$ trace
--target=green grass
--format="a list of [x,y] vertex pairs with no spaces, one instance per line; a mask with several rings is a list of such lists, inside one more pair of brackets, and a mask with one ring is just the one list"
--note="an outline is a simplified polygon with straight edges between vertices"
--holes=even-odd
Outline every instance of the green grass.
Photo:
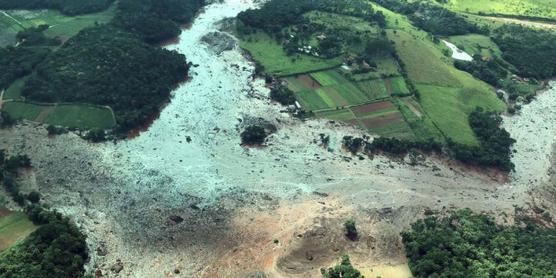
[[496,97],[494,93],[482,91],[471,87],[465,88],[454,88],[424,85],[417,85],[417,89],[421,94],[420,101],[425,112],[442,132],[446,136],[459,143],[474,145],[479,143],[470,127],[468,121],[468,115],[477,107],[482,107],[486,109],[500,112],[505,109],[505,105]]
[[285,76],[331,68],[341,65],[342,61],[341,58],[326,59],[300,54],[296,54],[291,56],[287,55],[282,46],[269,36],[261,32],[256,34],[244,36],[240,36],[240,46],[251,54],[253,58],[263,66],[266,72],[279,76]]
[[390,95],[388,93],[385,85],[383,80],[381,79],[373,79],[375,80],[370,80],[357,82],[357,87],[371,100],[386,98]]
[[448,41],[454,44],[459,48],[473,56],[475,55],[479,55],[490,58],[495,57],[501,57],[502,52],[496,44],[487,36],[476,34],[467,34],[469,35],[453,36],[449,37]]
[[13,83],[7,88],[4,94],[4,100],[17,100],[21,99],[21,92],[26,81],[28,80],[29,76],[25,77],[24,77],[17,80]]
[[400,139],[414,140],[415,136],[413,132],[409,126],[405,121],[400,121],[402,122],[392,123],[384,126],[368,129],[372,132],[381,136],[388,137],[392,137]]
[[296,96],[300,103],[305,109],[310,111],[323,109],[330,108],[324,100],[314,90],[307,90],[305,91],[301,91],[295,92]]
[[53,37],[61,37],[65,39],[75,35],[84,28],[94,26],[95,23],[102,24],[107,23],[114,17],[116,10],[116,3],[108,9],[102,12],[76,16],[66,16],[55,10],[38,10],[28,11],[24,10],[12,11],[5,11],[13,18],[11,21],[10,27],[17,31],[20,31],[26,28],[34,27],[39,25],[46,24],[51,26],[45,33],[46,36]]
[[58,105],[46,118],[44,123],[55,125],[59,125],[72,128],[95,129],[109,129],[115,125],[114,119],[110,109],[86,105]]
[[348,121],[356,119],[356,117],[350,109],[341,109],[339,110],[332,110],[328,111],[318,112],[316,114],[317,117],[340,121]]
[[544,18],[551,19],[556,19],[556,1],[552,0],[450,0],[447,6],[449,8],[456,11],[476,14],[480,13],[491,14],[495,14],[515,16],[523,16]]
[[47,124],[58,125],[70,128],[91,129],[108,129],[113,127],[115,123],[111,110],[107,108],[88,105],[82,105],[78,104],[74,105],[41,105],[23,102],[6,102],[3,108],[10,116],[16,119],[24,119],[32,121],[36,121]]
[[310,75],[322,86],[329,86],[343,83],[347,83],[350,81],[346,79],[336,70],[327,70],[329,71],[324,71],[312,73]]
[[410,94],[410,92],[408,88],[404,78],[402,77],[398,77],[394,78],[391,78],[384,81],[389,83],[392,91],[389,93],[392,95],[398,96],[402,96]]
[[34,121],[39,115],[43,111],[44,107],[38,105],[30,104],[23,102],[8,102],[4,103],[2,109],[10,116],[15,119],[24,119]]
[[401,59],[404,63],[409,77],[416,83],[444,86],[451,86],[458,87],[462,85],[450,72],[450,65],[440,51],[431,46],[433,43],[412,35],[404,31],[399,31],[395,32],[388,30],[388,37],[395,42],[395,47]]
[[8,248],[14,245],[19,241],[22,240],[26,237],[37,228],[27,217],[24,212],[14,212],[4,216],[0,217],[0,251],[6,250]]

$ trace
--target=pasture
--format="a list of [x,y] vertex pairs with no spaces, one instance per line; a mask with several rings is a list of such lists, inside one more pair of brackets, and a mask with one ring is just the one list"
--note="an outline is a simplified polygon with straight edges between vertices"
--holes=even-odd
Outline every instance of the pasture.
[[18,242],[24,239],[38,227],[32,223],[23,212],[12,212],[4,209],[0,209],[0,251],[3,251],[14,245]]
[[25,77],[24,77],[17,80],[9,86],[6,90],[4,94],[4,100],[19,100],[22,98],[21,95],[22,90],[29,76]]
[[115,126],[115,122],[113,112],[108,108],[83,104],[65,104],[61,105],[39,104],[29,103],[16,101],[12,101],[4,104],[2,109],[8,113],[13,119],[22,119],[47,124],[62,126],[70,128],[87,129],[109,129]]
[[450,0],[446,6],[446,7],[455,11],[467,13],[478,14],[502,15],[513,16],[521,16],[537,18],[556,19],[556,1],[550,0]]
[[0,38],[0,44],[2,41],[13,42],[17,33],[27,28],[34,27],[45,24],[50,25],[49,29],[45,31],[45,35],[53,38],[58,37],[65,40],[75,35],[81,30],[85,28],[100,24],[108,23],[114,16],[116,11],[116,3],[108,9],[102,12],[75,16],[66,16],[55,10],[14,10],[0,11],[0,29],[7,30],[0,34],[5,38]]
[[452,36],[448,38],[448,41],[454,44],[459,48],[472,56],[477,55],[481,55],[482,57],[491,58],[496,57],[501,58],[502,53],[498,46],[488,37],[484,35],[474,34],[467,34],[469,35]]
[[277,43],[273,38],[262,32],[250,35],[240,35],[240,47],[247,51],[253,58],[263,66],[265,71],[279,77],[332,68],[339,66],[342,62],[341,58],[325,59],[302,54],[298,54],[290,56],[284,50],[281,44]]

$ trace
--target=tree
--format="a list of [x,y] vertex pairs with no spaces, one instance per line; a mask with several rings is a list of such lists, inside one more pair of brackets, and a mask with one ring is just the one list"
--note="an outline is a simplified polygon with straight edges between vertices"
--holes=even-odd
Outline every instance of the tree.
[[321,268],[321,273],[323,278],[365,278],[361,275],[360,271],[354,268],[351,263],[348,255],[343,255],[341,258],[341,264],[337,265],[332,268],[328,268],[328,270]]
[[351,219],[345,221],[344,226],[346,234],[345,234],[349,239],[353,241],[357,239],[358,237],[358,232],[356,228],[356,224],[355,220]]
[[251,125],[253,126],[248,126],[241,134],[241,136],[242,144],[249,145],[259,145],[263,144],[266,138],[267,134],[264,128],[264,127],[257,125]]
[[27,199],[32,203],[35,204],[39,202],[41,197],[40,198],[40,193],[39,193],[36,191],[32,191],[27,195]]

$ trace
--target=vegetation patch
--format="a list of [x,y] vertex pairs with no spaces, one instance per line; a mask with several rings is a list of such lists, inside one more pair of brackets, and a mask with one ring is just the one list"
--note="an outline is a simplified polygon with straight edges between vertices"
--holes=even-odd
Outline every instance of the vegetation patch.
[[556,254],[556,229],[540,227],[531,220],[518,220],[518,226],[498,226],[492,217],[473,213],[469,210],[453,212],[450,216],[443,218],[428,217],[413,224],[410,230],[402,233],[403,240],[411,271],[415,277],[548,277],[555,276]]
[[4,209],[0,209],[0,252],[5,250],[9,248],[25,238],[32,232],[37,228],[28,218],[26,214],[22,212],[12,212]]
[[63,126],[68,128],[89,129],[110,129],[114,127],[116,123],[112,112],[110,108],[84,104],[65,104],[61,105],[51,104],[39,104],[15,101],[5,103],[3,109],[8,115],[14,119],[19,120],[23,119],[57,126]]
[[450,0],[444,2],[448,8],[461,12],[483,15],[495,15],[520,16],[530,18],[535,18],[556,19],[556,2],[549,0]]
[[240,46],[248,52],[260,65],[264,71],[277,76],[285,76],[308,72],[337,67],[343,62],[339,58],[331,59],[324,59],[303,54],[292,55],[288,55],[280,44],[268,35],[258,31],[257,33],[248,35],[240,35]]

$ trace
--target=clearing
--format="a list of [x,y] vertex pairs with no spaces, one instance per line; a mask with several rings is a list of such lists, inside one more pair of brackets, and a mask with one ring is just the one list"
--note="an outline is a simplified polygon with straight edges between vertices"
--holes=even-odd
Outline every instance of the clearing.
[[52,104],[38,104],[15,101],[4,102],[3,110],[15,119],[22,119],[71,128],[86,129],[110,129],[116,124],[112,109],[105,107],[83,104],[62,104],[58,105]]

